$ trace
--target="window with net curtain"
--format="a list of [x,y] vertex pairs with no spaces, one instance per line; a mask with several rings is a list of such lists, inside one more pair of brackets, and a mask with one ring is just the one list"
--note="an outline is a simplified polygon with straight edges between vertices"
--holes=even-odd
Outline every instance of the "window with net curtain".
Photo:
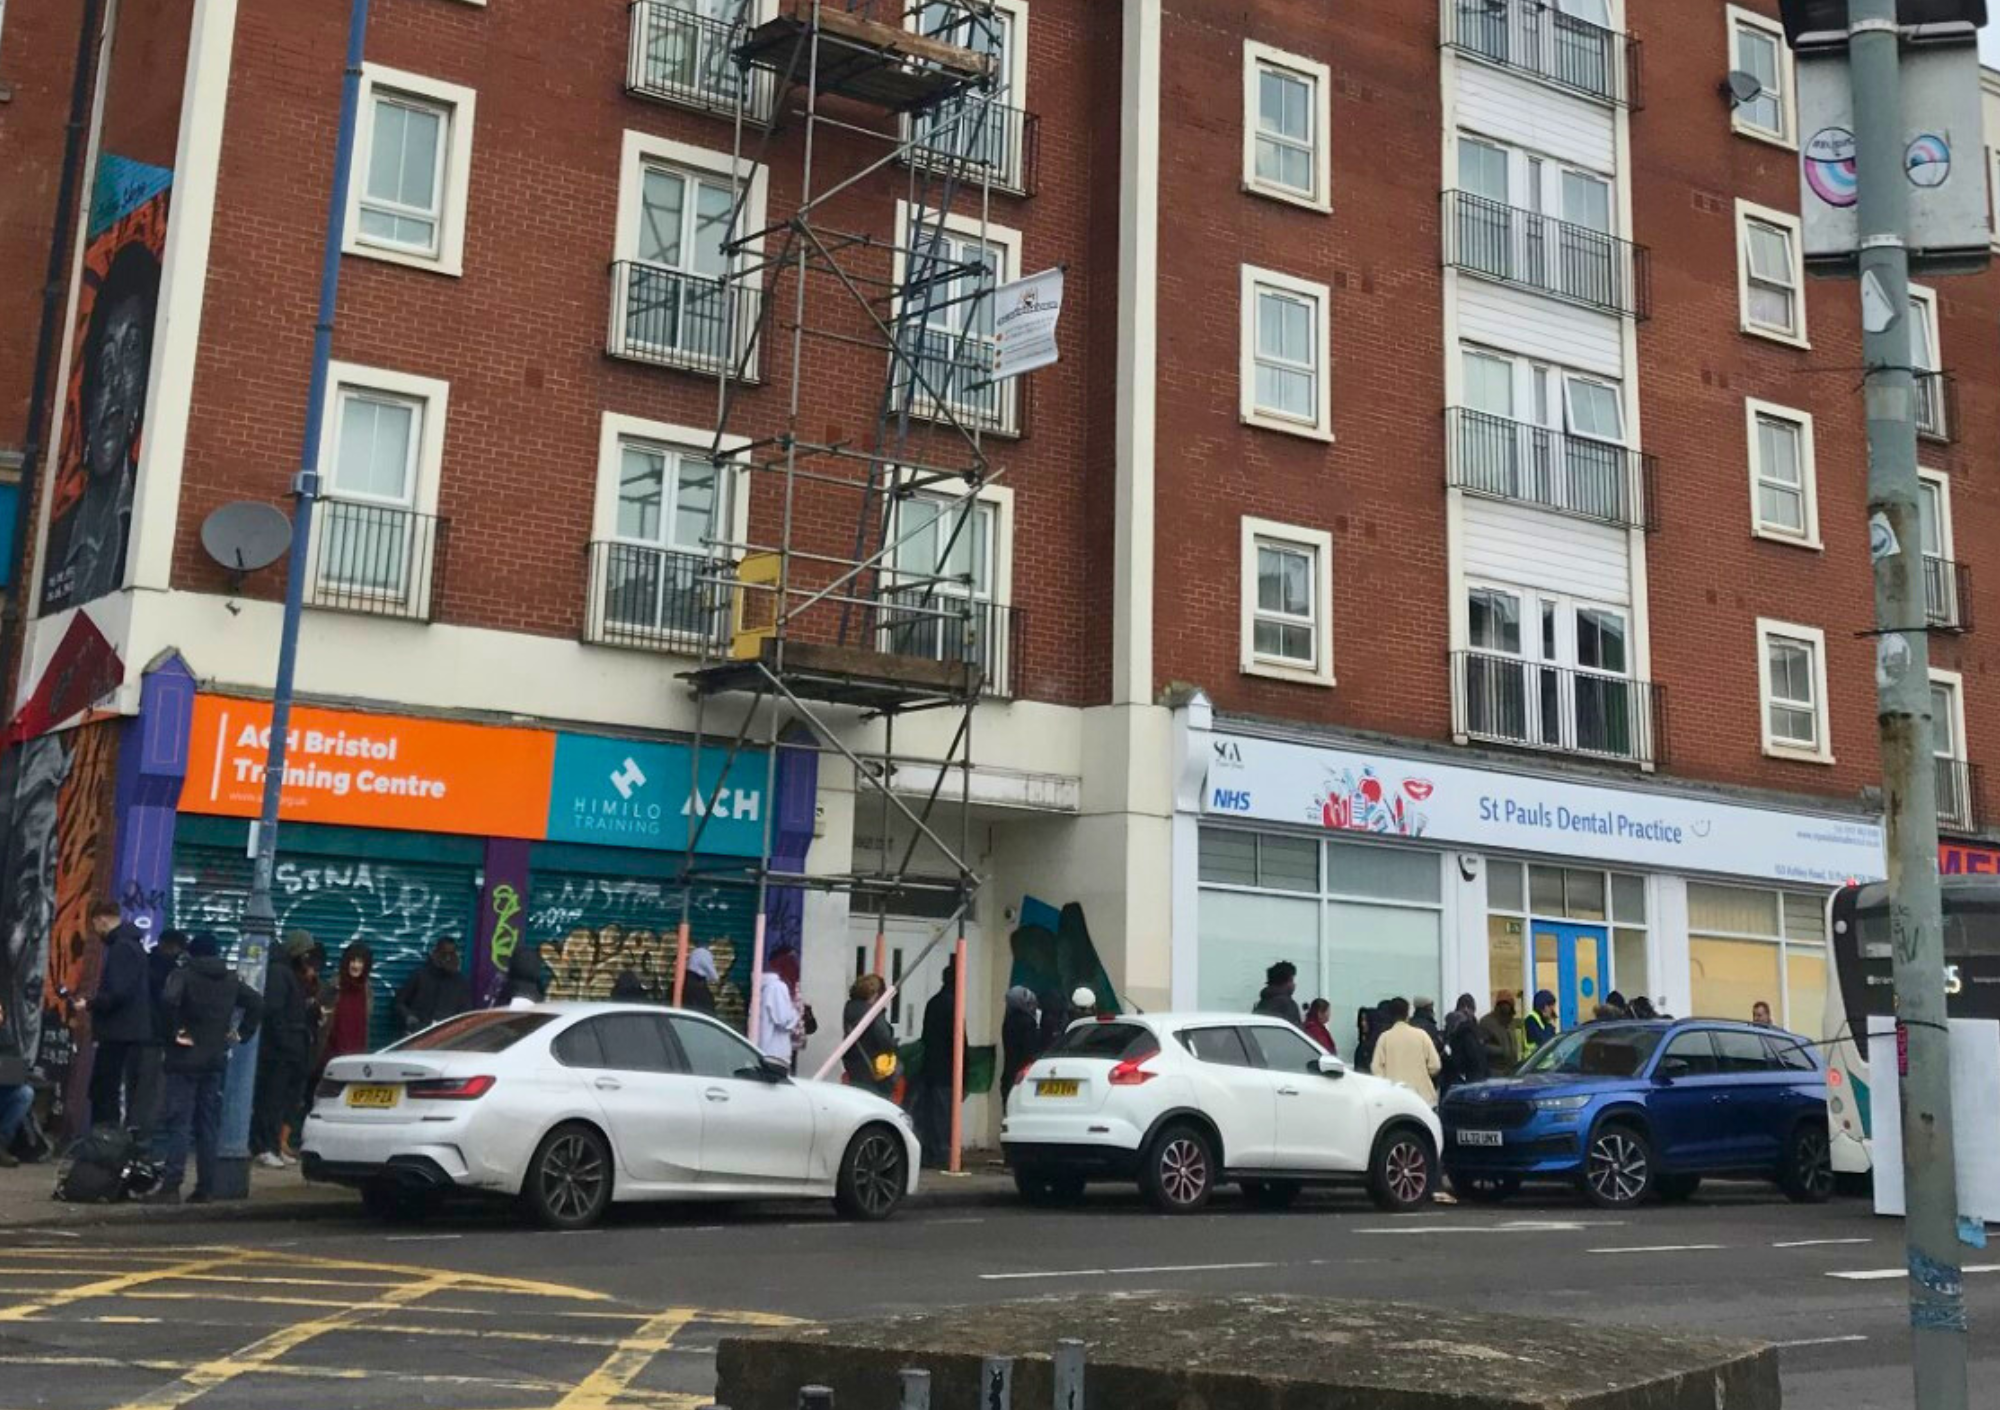
[[1748,1020],[1757,1001],[1769,1003],[1775,1023],[1816,1040],[1823,1035],[1827,978],[1822,895],[1700,883],[1688,884],[1691,974],[1694,1016]]

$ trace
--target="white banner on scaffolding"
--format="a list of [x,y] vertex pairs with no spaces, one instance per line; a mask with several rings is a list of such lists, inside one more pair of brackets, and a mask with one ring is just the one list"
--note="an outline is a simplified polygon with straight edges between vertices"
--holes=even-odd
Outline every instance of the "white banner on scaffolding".
[[1060,360],[1055,335],[1063,301],[1064,271],[1057,267],[1000,287],[993,293],[996,343],[992,380],[998,381],[1053,364]]

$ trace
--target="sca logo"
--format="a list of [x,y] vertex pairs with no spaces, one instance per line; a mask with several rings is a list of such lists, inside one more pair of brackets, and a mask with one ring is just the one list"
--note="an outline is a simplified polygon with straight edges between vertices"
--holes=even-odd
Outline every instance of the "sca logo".
[[1213,791],[1212,806],[1215,811],[1250,812],[1252,805],[1252,793],[1248,790],[1219,788]]
[[1242,768],[1243,758],[1240,743],[1230,740],[1218,740],[1211,743],[1215,764],[1231,768]]

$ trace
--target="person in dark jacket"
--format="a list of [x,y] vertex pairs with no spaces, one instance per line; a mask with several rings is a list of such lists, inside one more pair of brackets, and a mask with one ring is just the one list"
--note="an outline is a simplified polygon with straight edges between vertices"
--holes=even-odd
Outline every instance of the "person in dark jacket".
[[[850,1085],[891,1099],[898,1077],[897,1043],[885,1008],[873,1020],[843,1055],[843,1068]],[[842,1016],[844,1034],[851,1034],[884,992],[886,986],[880,974],[868,974],[858,977],[851,989]]]
[[1026,986],[1016,986],[1007,990],[1001,1036],[1003,1067],[1001,1074],[1001,1091],[1003,1106],[1010,1092],[1026,1070],[1042,1054],[1041,1031],[1035,993]]
[[[1545,989],[1535,993],[1530,1014],[1525,1019],[1526,1053],[1531,1054],[1555,1038],[1560,1030],[1557,1001],[1552,992]],[[1622,1016],[1622,1003],[1619,1008],[1619,1016]]]
[[1040,1051],[1047,1052],[1053,1049],[1067,1031],[1070,1025],[1079,1015],[1064,994],[1058,989],[1045,992],[1037,996],[1040,1013]]
[[1445,1043],[1435,1013],[1435,1000],[1420,996],[1414,1000],[1412,1012],[1409,1021],[1412,1026],[1426,1033],[1441,1059],[1445,1053]]
[[916,1080],[912,1114],[925,1165],[941,1168],[949,1164],[954,1076],[953,1039],[955,1024],[956,961],[946,963],[939,988],[925,1007],[921,1032],[923,1048],[922,1064]]
[[500,997],[501,1007],[523,1002],[539,1003],[546,997],[548,978],[538,949],[517,944],[509,958],[505,981]]
[[163,1001],[174,1030],[164,1062],[166,1077],[166,1147],[159,1188],[149,1198],[152,1202],[179,1203],[191,1138],[195,1150],[196,1178],[191,1202],[207,1202],[213,1189],[221,1115],[223,1081],[233,1044],[255,1035],[263,1006],[257,992],[242,982],[221,957],[216,936],[206,931],[194,934],[188,942],[186,963],[170,977]]
[[1267,982],[1251,1012],[1258,1015],[1281,1018],[1303,1029],[1303,1016],[1294,996],[1296,985],[1296,966],[1288,961],[1280,961],[1267,969]]
[[33,1107],[35,1090],[29,1078],[29,1069],[11,1027],[6,1024],[5,1006],[0,1004],[0,1168],[16,1168],[21,1162],[10,1150],[22,1127],[28,1120]]
[[310,933],[296,929],[286,935],[282,952],[269,963],[262,1003],[262,1036],[259,1048],[251,1134],[251,1152],[257,1163],[268,1168],[281,1168],[288,1163],[283,1148],[284,1127],[297,1119],[295,1112],[308,1077],[315,1046],[315,1033],[309,993],[316,974],[311,971],[314,943]]
[[705,946],[698,946],[689,952],[684,980],[681,1007],[713,1016],[716,1012],[714,989],[719,983],[719,971],[712,951]]
[[1480,1033],[1476,999],[1470,993],[1462,994],[1445,1022],[1446,1056],[1445,1081],[1441,1087],[1441,1095],[1453,1086],[1487,1080],[1490,1075],[1488,1052]]
[[1355,1022],[1357,1041],[1354,1053],[1354,1066],[1363,1073],[1369,1071],[1378,1030],[1376,1024],[1376,1010],[1366,1007],[1359,1007],[1356,1012]]
[[121,1125],[129,1087],[137,1072],[139,1050],[152,1039],[156,1020],[148,980],[148,962],[143,939],[137,928],[124,922],[118,902],[105,898],[92,905],[89,923],[94,933],[104,942],[104,952],[96,991],[86,1000],[79,1000],[77,1007],[89,1015],[96,1047],[88,1090],[91,1124],[96,1127]]
[[455,938],[446,937],[438,940],[433,947],[426,964],[412,974],[395,996],[396,1013],[406,1035],[474,1008],[471,985],[462,972],[460,951]]
[[626,968],[619,971],[614,980],[608,996],[611,1002],[626,1003],[649,1003],[652,997],[640,975],[634,969]]
[[152,1033],[147,1043],[137,1050],[130,1123],[144,1145],[158,1146],[157,1120],[162,1099],[164,1075],[162,1065],[165,1049],[173,1035],[167,1023],[163,1001],[166,984],[183,960],[188,933],[170,928],[162,932],[148,956],[148,989],[153,1012]]

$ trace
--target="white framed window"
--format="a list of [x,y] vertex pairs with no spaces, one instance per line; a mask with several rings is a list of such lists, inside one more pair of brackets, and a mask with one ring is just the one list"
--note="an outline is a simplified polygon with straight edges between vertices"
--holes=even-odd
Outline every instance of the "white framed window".
[[920,230],[913,222],[913,207],[899,198],[896,211],[897,244],[892,277],[896,288],[903,289],[911,260],[932,263],[934,274],[916,296],[926,301],[919,318],[910,320],[904,334],[912,343],[894,371],[899,392],[908,395],[912,414],[932,420],[955,420],[964,427],[1007,436],[1019,434],[1019,377],[996,381],[991,375],[996,350],[992,290],[1018,277],[1022,269],[1022,238],[1018,230],[965,216],[947,214],[940,229],[931,211]]
[[1733,108],[1731,121],[1734,132],[1789,148],[1796,147],[1793,57],[1780,22],[1732,4],[1727,9],[1733,70],[1750,74],[1761,85],[1757,96]]
[[1241,312],[1240,407],[1242,420],[1252,425],[1328,441],[1332,441],[1329,374],[1330,292],[1327,286],[1246,265],[1241,269]]
[[1458,729],[1467,736],[1541,748],[1645,762],[1653,757],[1652,727],[1642,684],[1633,678],[1633,642],[1629,614],[1622,608],[1554,593],[1493,584],[1471,583],[1467,589],[1467,645],[1455,684]]
[[981,668],[989,691],[1011,694],[1011,551],[1013,499],[1011,487],[989,484],[971,499],[943,488],[912,491],[900,499],[891,523],[892,534],[880,622],[883,651],[969,663]]
[[1024,192],[1029,8],[1025,0],[994,0],[989,18],[976,15],[960,0],[915,0],[906,13],[905,24],[915,31],[988,57],[993,61],[994,85],[942,103],[913,120],[918,156],[961,158],[971,164],[963,179],[976,186],[986,174],[995,188],[1017,193]]
[[1933,627],[1964,629],[1967,604],[1962,601],[1953,538],[1950,480],[1943,472],[1919,469],[1919,507],[1922,574],[1927,620]]
[[1937,809],[1940,826],[1968,832],[1979,825],[1979,800],[1974,795],[1973,776],[1969,765],[1963,695],[1963,682],[1960,673],[1933,667],[1930,671],[1932,750],[1935,762]]
[[743,437],[725,437],[718,453],[713,431],[607,412],[601,416],[596,494],[594,500],[587,640],[652,647],[689,646],[702,637],[726,632],[730,605],[727,588],[715,580],[731,561],[741,557],[749,510],[742,482],[748,470],[728,455],[748,443]]
[[1331,622],[1332,543],[1330,533],[1244,516],[1241,523],[1241,668],[1244,673],[1330,687],[1334,682]]
[[469,88],[367,62],[362,73],[358,120],[342,251],[455,276],[462,274],[476,94]]
[[1919,434],[1942,441],[1949,437],[1942,365],[1937,293],[1933,289],[1910,284],[1910,334],[1911,364],[1914,376],[1915,414]]
[[1244,46],[1244,188],[1249,191],[1323,211],[1330,211],[1330,71],[1327,65],[1246,39]]
[[1718,1018],[1749,1020],[1757,1003],[1767,1004],[1779,1028],[1812,1039],[1821,1038],[1829,973],[1825,942],[1825,893],[1751,888],[1690,881],[1686,888],[1693,1012]]
[[1821,546],[1816,499],[1816,455],[1813,417],[1807,413],[1746,397],[1745,407],[1753,533],[1757,536],[1820,550]]
[[1747,333],[1801,347],[1809,346],[1807,336],[1800,221],[1794,216],[1740,200],[1736,201],[1741,329]]
[[[623,143],[608,347],[614,355],[710,373],[724,367],[736,369],[754,330],[761,290],[754,278],[737,274],[755,259],[760,242],[732,258],[726,247],[737,236],[764,228],[767,171],[746,160],[734,169],[729,154],[628,130]],[[741,372],[747,380],[758,375],[754,361]],[[734,210],[739,188],[744,202],[740,215]]]
[[393,616],[428,617],[436,543],[436,518],[449,390],[443,380],[341,362],[331,363],[320,453],[321,485],[308,562],[308,603]]
[[1759,618],[1757,625],[1764,753],[1776,757],[1830,764],[1834,762],[1829,734],[1824,633],[1821,629]]

